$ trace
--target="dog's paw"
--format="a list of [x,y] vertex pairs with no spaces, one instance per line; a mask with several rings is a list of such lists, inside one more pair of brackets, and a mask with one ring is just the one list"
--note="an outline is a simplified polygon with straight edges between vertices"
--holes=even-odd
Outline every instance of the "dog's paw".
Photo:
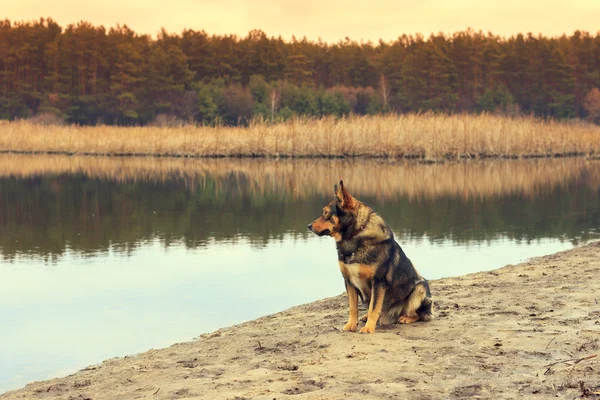
[[413,317],[401,316],[398,321],[401,324],[408,324],[416,322],[418,319],[418,317]]
[[367,333],[371,333],[375,332],[375,328],[374,327],[364,326],[364,327],[360,329],[360,333],[364,334]]
[[360,319],[363,322],[367,322],[368,318],[368,314],[363,315]]
[[343,327],[343,331],[347,331],[354,332],[357,330],[357,322],[354,322],[350,321]]

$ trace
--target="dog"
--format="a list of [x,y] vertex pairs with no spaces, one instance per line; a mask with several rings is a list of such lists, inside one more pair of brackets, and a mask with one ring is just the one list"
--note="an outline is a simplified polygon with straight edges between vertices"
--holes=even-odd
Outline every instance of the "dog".
[[360,333],[373,333],[378,325],[388,325],[394,323],[408,324],[418,321],[429,321],[433,319],[433,302],[428,282],[420,275],[395,239],[392,230],[372,208],[351,196],[340,179],[339,185],[334,185],[334,199],[323,208],[321,216],[308,225],[308,229],[319,236],[329,236],[335,238],[339,266],[344,280],[349,303],[349,318],[342,330],[356,332],[358,323],[358,298],[368,306],[368,313],[360,319],[367,324],[360,329]]

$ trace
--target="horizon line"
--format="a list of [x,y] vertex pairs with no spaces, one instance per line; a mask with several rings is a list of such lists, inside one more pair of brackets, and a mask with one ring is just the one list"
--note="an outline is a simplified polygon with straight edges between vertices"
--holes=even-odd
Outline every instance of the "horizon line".
[[573,37],[576,33],[587,34],[592,37],[600,37],[600,28],[595,32],[582,29],[574,29],[571,33],[565,32],[559,34],[547,35],[540,32],[535,33],[531,31],[514,33],[508,35],[496,34],[490,30],[476,29],[469,26],[463,29],[450,32],[441,31],[425,33],[420,32],[406,33],[401,33],[393,39],[385,39],[381,38],[375,39],[357,39],[346,36],[342,39],[335,41],[324,40],[320,35],[316,38],[310,38],[305,35],[301,36],[293,34],[286,39],[282,34],[270,34],[261,28],[255,28],[248,30],[245,35],[234,33],[210,33],[204,29],[184,28],[180,30],[180,32],[167,30],[164,26],[161,26],[156,33],[142,33],[135,30],[126,22],[122,23],[118,22],[113,25],[96,24],[90,21],[82,19],[75,22],[70,22],[64,25],[51,17],[39,17],[36,19],[17,19],[3,18],[0,22],[8,22],[12,27],[16,24],[30,24],[51,21],[59,25],[62,34],[69,26],[76,27],[81,24],[88,24],[97,28],[102,26],[108,33],[111,29],[118,28],[128,28],[137,35],[141,37],[148,36],[153,39],[157,39],[162,32],[171,35],[182,36],[184,32],[204,32],[210,37],[232,37],[242,39],[246,38],[253,32],[261,32],[269,39],[293,41],[302,41],[306,40],[310,42],[329,44],[333,45],[349,41],[363,44],[392,43],[403,37],[414,38],[422,37],[424,41],[428,41],[432,37],[441,37],[452,38],[454,35],[462,33],[471,33],[494,37],[504,40],[515,38],[519,36],[550,39],[559,39],[563,37]]

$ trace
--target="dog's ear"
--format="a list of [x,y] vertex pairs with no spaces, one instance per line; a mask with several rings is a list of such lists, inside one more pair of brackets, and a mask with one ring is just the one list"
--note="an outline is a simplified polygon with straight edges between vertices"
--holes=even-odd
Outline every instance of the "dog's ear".
[[340,180],[339,185],[334,185],[334,191],[335,195],[338,205],[342,208],[352,208],[354,205],[354,199],[349,193],[346,189],[344,185],[342,180]]

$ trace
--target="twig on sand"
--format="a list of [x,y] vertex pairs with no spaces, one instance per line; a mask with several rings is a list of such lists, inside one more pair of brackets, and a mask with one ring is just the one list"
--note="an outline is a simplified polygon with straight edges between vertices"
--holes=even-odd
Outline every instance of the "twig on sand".
[[337,331],[340,332],[340,329],[334,326],[332,326],[332,330],[333,329]]
[[258,341],[258,347],[261,351],[263,348],[260,341]]
[[553,366],[557,364],[564,363],[568,363],[572,362],[575,364],[576,364],[582,361],[594,358],[598,356],[598,354],[594,354],[594,355],[587,356],[582,358],[577,358],[559,361],[543,366],[545,367],[549,367]]
[[160,391],[160,387],[152,394],[155,395]]
[[587,397],[591,395],[597,396],[595,395],[600,395],[600,391],[596,391],[592,392],[589,388],[585,387],[585,385],[584,381],[579,381],[579,388],[581,393],[581,397]]
[[545,348],[546,349],[548,349],[549,345],[556,339],[556,336],[552,338],[548,343]]

